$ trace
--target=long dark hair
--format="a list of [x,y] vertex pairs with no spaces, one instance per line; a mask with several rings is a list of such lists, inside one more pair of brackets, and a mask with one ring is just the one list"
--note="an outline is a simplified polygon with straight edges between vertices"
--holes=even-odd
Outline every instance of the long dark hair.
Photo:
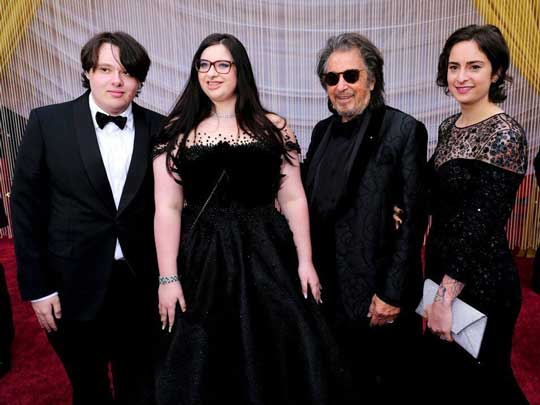
[[[250,61],[246,49],[237,38],[230,34],[215,33],[206,37],[201,43],[192,60],[190,75],[186,85],[176,104],[167,118],[166,122],[157,139],[158,143],[167,143],[167,165],[169,169],[173,151],[178,144],[177,155],[185,146],[189,133],[199,125],[203,120],[211,115],[213,104],[200,87],[196,64],[204,50],[211,46],[221,44],[225,46],[231,54],[236,68],[237,79],[235,112],[239,128],[255,139],[275,145],[281,152],[285,159],[289,160],[281,131],[286,125],[284,118],[282,128],[278,128],[267,116],[270,112],[264,108],[261,104]],[[179,143],[177,138],[183,135]]]
[[444,88],[445,94],[449,94],[447,76],[450,52],[456,44],[465,41],[474,41],[490,61],[492,69],[492,74],[497,76],[496,82],[491,84],[488,97],[490,102],[495,103],[502,103],[506,98],[506,88],[512,82],[512,78],[507,72],[510,62],[509,50],[506,42],[499,28],[493,25],[476,25],[472,24],[461,28],[450,35],[445,44],[438,60],[437,85]]

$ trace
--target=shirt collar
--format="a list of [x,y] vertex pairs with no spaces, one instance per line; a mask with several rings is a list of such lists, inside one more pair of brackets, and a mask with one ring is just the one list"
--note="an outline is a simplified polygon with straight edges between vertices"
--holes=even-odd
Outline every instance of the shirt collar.
[[[96,118],[96,112],[100,112],[104,114],[109,115],[109,114],[99,107],[96,103],[91,92],[90,91],[89,98],[89,105],[92,119],[94,126],[96,130],[100,129],[97,123]],[[128,107],[119,115],[122,116],[127,117],[127,121],[124,130],[127,129],[133,130],[133,122],[132,103],[130,103]]]
[[343,136],[350,137],[363,119],[366,109],[364,111],[350,120],[346,122],[341,122],[341,116],[335,114],[332,136],[335,137]]

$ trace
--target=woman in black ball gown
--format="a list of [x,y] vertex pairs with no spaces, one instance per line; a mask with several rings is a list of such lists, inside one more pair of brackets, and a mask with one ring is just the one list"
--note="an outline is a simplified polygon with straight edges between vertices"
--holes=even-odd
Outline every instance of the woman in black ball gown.
[[[318,277],[312,263],[307,205],[300,177],[298,158],[299,145],[284,119],[267,111],[261,106],[250,62],[244,47],[233,35],[213,33],[203,41],[194,56],[189,80],[154,147],[155,197],[156,201],[155,234],[160,273],[159,308],[163,327],[171,330],[171,342],[157,380],[157,394],[159,404],[208,404],[222,402],[238,404],[335,404],[344,376],[333,340],[318,309],[321,295]],[[276,198],[281,211],[276,210]]]

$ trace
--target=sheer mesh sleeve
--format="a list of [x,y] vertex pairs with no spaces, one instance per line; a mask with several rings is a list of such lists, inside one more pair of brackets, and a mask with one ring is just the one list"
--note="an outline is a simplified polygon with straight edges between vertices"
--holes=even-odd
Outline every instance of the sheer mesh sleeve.
[[517,125],[511,125],[508,127],[494,132],[484,147],[481,160],[512,172],[525,175],[527,166],[527,145],[525,133],[521,127]]
[[514,119],[505,113],[501,113],[490,117],[478,123],[461,128],[454,126],[460,115],[458,114],[448,118],[440,125],[438,143],[434,155],[436,168],[453,159],[467,159],[478,160],[518,174],[525,174],[527,166],[527,143],[524,131]]

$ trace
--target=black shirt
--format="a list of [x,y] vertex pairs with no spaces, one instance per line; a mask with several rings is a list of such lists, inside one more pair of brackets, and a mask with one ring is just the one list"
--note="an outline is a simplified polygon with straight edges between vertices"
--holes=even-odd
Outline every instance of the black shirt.
[[320,164],[318,189],[315,197],[317,201],[315,205],[318,209],[318,214],[327,219],[333,217],[337,203],[337,198],[343,194],[343,189],[346,185],[343,180],[346,174],[345,163],[355,141],[353,132],[360,124],[364,114],[362,114],[347,122],[341,122],[341,117],[336,116],[331,125],[329,141]]

